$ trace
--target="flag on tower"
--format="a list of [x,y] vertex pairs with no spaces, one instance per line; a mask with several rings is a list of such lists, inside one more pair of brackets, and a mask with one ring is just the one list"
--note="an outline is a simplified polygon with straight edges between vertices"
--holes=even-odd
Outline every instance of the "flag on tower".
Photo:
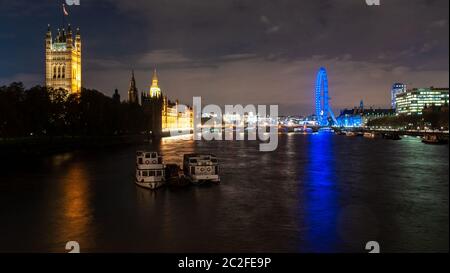
[[68,16],[69,14],[66,9],[64,2],[62,5],[63,5],[63,12],[65,16]]

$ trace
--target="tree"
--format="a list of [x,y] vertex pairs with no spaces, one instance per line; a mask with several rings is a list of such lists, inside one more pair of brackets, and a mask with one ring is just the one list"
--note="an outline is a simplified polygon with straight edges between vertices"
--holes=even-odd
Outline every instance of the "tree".
[[38,136],[47,134],[47,128],[49,127],[49,123],[51,103],[48,91],[45,87],[37,86],[25,92],[23,104],[23,120],[26,125],[25,132],[26,135],[33,135]]
[[107,96],[98,91],[83,88],[80,94],[69,94],[65,89],[54,89],[38,86],[25,90],[22,83],[12,83],[10,86],[0,86],[0,137],[49,136],[106,136],[122,134],[137,134],[147,130],[150,117],[143,111],[143,107],[137,104],[122,103]]
[[23,118],[24,116],[22,104],[24,99],[24,88],[22,83],[15,82],[7,86],[2,86],[0,89],[0,134],[6,137],[12,137],[23,136],[25,133],[25,126]]

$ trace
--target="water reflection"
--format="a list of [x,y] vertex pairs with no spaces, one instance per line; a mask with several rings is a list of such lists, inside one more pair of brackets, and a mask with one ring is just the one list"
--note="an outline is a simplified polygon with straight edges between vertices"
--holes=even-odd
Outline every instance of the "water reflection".
[[164,138],[159,141],[161,142],[155,142],[154,145],[156,149],[160,151],[160,152],[164,157],[164,161],[167,165],[167,163],[182,165],[183,155],[189,153],[193,153],[195,150],[195,142],[193,139],[193,135],[186,135],[182,136],[177,136]]
[[54,240],[54,247],[57,252],[61,252],[64,248],[66,241],[76,240],[85,248],[90,248],[93,244],[93,229],[90,225],[93,219],[93,207],[90,201],[92,192],[90,185],[89,177],[85,165],[79,162],[72,162],[68,168],[66,173],[60,178],[60,189],[57,193],[62,195],[58,197],[59,203],[56,204],[58,207],[54,216],[55,233]]
[[[279,136],[279,149],[270,153],[259,153],[259,141],[194,141],[190,138],[171,138],[156,142],[105,150],[78,152],[60,156],[37,158],[30,168],[22,168],[21,161],[15,167],[0,172],[0,214],[3,221],[0,230],[0,251],[45,251],[64,252],[65,243],[71,239],[80,242],[82,252],[259,252],[323,252],[364,251],[365,241],[374,240],[382,242],[382,252],[397,251],[448,251],[448,147],[426,145],[413,138],[393,141],[318,134],[310,135],[288,134]],[[218,186],[166,188],[154,192],[139,188],[133,183],[135,152],[142,149],[161,151],[166,163],[181,163],[183,153],[215,153],[220,159],[222,184]]]
[[335,252],[338,237],[337,228],[338,209],[337,198],[337,178],[335,174],[333,135],[326,133],[320,133],[309,136],[308,151],[309,160],[305,167],[306,180],[304,184],[304,198],[306,199],[303,204],[305,209],[305,226],[309,227],[306,232],[307,251],[318,252]]

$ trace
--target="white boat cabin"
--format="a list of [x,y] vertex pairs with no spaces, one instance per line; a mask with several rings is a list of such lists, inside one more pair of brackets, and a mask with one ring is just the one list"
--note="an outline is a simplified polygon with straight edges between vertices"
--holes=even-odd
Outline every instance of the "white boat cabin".
[[188,154],[184,155],[183,164],[184,175],[194,183],[198,183],[210,181],[213,182],[220,182],[219,171],[219,161],[215,155],[205,154]]
[[150,152],[138,151],[136,154],[136,165],[138,169],[163,169],[164,167],[162,160],[162,156],[161,156],[156,152]]

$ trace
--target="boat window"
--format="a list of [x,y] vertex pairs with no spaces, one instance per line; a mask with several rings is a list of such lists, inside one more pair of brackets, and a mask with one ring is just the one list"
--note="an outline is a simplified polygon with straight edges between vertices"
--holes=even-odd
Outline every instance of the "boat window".
[[159,171],[156,171],[156,176],[162,176],[162,174],[161,170],[157,170]]
[[197,160],[195,159],[190,159],[190,161],[188,162],[193,163],[197,163]]
[[145,156],[145,158],[150,158],[150,153],[146,153]]
[[152,153],[151,157],[154,158],[158,157],[157,156],[157,153],[153,152],[155,153]]
[[212,161],[210,162],[214,163],[218,163],[218,160],[214,158],[210,160]]
[[138,164],[143,164],[143,158],[139,158],[138,160]]
[[192,166],[190,169],[191,169],[191,174],[195,174],[195,167]]
[[148,177],[148,171],[143,171],[142,174],[142,176],[146,177],[147,175]]

